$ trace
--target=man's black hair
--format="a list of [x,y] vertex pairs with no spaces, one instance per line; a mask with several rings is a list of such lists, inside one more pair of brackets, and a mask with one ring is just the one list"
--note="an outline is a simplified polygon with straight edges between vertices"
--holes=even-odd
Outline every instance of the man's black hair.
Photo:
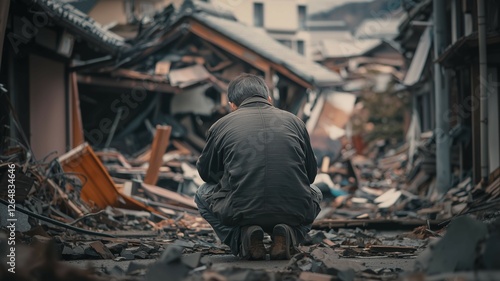
[[267,99],[269,95],[269,90],[263,78],[258,76],[246,73],[243,73],[235,78],[229,83],[228,88],[228,96],[229,102],[233,103],[238,107],[244,100],[253,96],[260,96]]

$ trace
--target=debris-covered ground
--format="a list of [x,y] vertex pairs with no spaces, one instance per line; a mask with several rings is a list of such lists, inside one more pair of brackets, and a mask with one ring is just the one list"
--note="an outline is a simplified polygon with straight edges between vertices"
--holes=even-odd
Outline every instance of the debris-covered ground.
[[[16,280],[67,280],[80,276],[81,280],[352,280],[360,279],[381,280],[444,280],[462,275],[465,280],[492,280],[500,268],[495,255],[500,252],[498,204],[494,204],[499,189],[498,182],[488,188],[472,187],[468,178],[439,199],[432,198],[432,192],[413,193],[423,188],[408,180],[419,165],[407,166],[403,153],[371,159],[352,155],[322,168],[325,172],[316,179],[325,196],[322,210],[300,252],[289,261],[244,261],[231,255],[228,247],[221,244],[207,223],[198,215],[192,196],[200,183],[193,165],[196,157],[185,152],[181,157],[178,149],[169,150],[161,157],[146,157],[142,160],[126,158],[116,151],[95,151],[85,144],[45,164],[33,162],[22,149],[12,150],[1,159],[5,159],[0,168],[3,182],[12,171],[16,176],[16,226],[14,234],[8,227],[2,227],[2,258],[9,256],[8,238],[15,237]],[[177,182],[179,187],[176,191],[145,182],[149,173],[161,179]],[[10,209],[7,185],[2,185],[0,207],[6,215]],[[2,280],[12,280],[7,270],[8,259],[2,263]],[[152,147],[156,146],[162,133],[161,127],[155,136]],[[2,225],[9,225],[6,217],[2,217]],[[126,179],[119,185],[118,175]]]
[[[239,22],[232,12],[224,11],[206,1],[187,1],[181,6],[170,5],[139,22],[132,9],[131,25],[107,24],[105,28],[70,3],[60,0],[14,0],[0,2],[0,14],[9,20],[0,21],[0,33],[5,39],[0,81],[0,280],[44,281],[49,280],[199,280],[209,281],[294,280],[312,281],[335,280],[500,280],[500,170],[490,171],[490,182],[483,184],[478,176],[482,123],[477,111],[463,113],[462,101],[486,79],[476,79],[477,64],[464,64],[460,54],[480,52],[451,48],[443,59],[429,56],[432,41],[427,20],[432,14],[431,1],[402,1],[413,8],[398,29],[406,49],[403,53],[391,40],[354,38],[332,42],[332,49],[322,53],[323,66],[282,45],[260,29]],[[294,114],[306,123],[320,168],[315,183],[323,193],[322,209],[299,253],[287,261],[246,261],[233,256],[199,215],[193,197],[202,182],[194,165],[205,144],[206,132],[214,122],[229,113],[227,90],[229,81],[244,72],[262,75],[270,88],[274,106]],[[462,120],[449,133],[451,150],[460,151],[448,166],[453,168],[450,188],[442,195],[436,179],[437,138],[434,132],[435,114],[431,82],[434,62],[459,56],[453,80],[461,81],[449,99]],[[468,39],[454,33],[459,48],[477,46],[473,14],[476,1],[453,1],[452,10],[466,9],[467,28],[454,28],[475,31]],[[393,142],[387,134],[364,143],[364,136],[382,123],[407,136]],[[411,125],[404,97],[416,96]],[[492,52],[499,41],[498,34],[489,34]],[[127,32],[130,27],[135,33],[124,39],[112,30]],[[485,17],[498,25],[497,13]],[[496,1],[488,1],[489,10],[495,12]],[[404,64],[411,57],[417,67]],[[426,121],[418,122],[419,109]],[[487,123],[494,127],[496,118],[490,118]],[[32,26],[43,19],[44,26]],[[28,29],[35,33],[25,38]],[[268,235],[264,244],[271,245]],[[462,18],[450,12],[451,18]],[[467,61],[480,61],[471,56]]]

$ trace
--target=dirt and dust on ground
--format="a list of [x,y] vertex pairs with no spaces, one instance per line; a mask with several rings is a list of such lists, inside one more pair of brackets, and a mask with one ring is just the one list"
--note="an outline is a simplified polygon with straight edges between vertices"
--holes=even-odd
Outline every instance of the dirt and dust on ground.
[[[27,153],[20,148],[9,151],[0,167],[2,185],[0,207],[2,216],[0,280],[305,280],[446,280],[456,278],[467,280],[493,280],[500,276],[500,265],[496,256],[500,251],[500,222],[498,218],[498,181],[486,187],[472,185],[469,177],[458,183],[446,195],[438,196],[433,190],[433,175],[428,175],[422,161],[409,165],[405,158],[405,147],[390,149],[374,158],[356,155],[348,150],[337,162],[323,164],[316,183],[323,192],[322,212],[318,216],[307,239],[299,248],[300,252],[287,261],[246,261],[231,255],[228,247],[222,244],[207,222],[200,217],[193,201],[193,193],[201,183],[194,167],[196,156],[185,149],[180,141],[173,145],[164,144],[165,153],[162,158],[150,156],[168,129],[159,128],[152,144],[141,157],[128,158],[115,151],[95,151],[86,143],[45,164],[30,162]],[[9,178],[16,178],[16,197],[9,196]],[[177,184],[176,190],[161,187],[163,181]],[[416,183],[423,171],[427,180]],[[272,241],[267,234],[264,241],[268,247]]]

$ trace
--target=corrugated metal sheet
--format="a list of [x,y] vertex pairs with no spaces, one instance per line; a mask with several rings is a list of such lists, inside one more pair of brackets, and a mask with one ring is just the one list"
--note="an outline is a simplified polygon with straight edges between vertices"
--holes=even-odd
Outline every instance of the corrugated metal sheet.
[[427,27],[423,34],[422,34],[408,70],[404,80],[403,84],[407,86],[412,86],[420,80],[423,70],[429,54],[432,43],[432,38],[431,27]]

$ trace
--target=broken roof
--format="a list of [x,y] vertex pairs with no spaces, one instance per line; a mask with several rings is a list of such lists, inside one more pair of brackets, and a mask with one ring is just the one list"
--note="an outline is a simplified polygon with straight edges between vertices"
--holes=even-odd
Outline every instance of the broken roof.
[[320,42],[320,51],[323,58],[346,58],[360,56],[375,48],[380,45],[383,41],[379,39],[363,39],[355,40],[357,39],[349,40],[325,39]]
[[123,38],[111,32],[106,30],[99,24],[87,15],[83,13],[70,4],[59,0],[27,0],[26,3],[32,3],[40,7],[54,21],[69,29],[71,32],[81,36],[97,45],[107,49],[108,50],[113,52],[126,45]]
[[398,28],[400,24],[407,17],[403,16],[391,18],[387,19],[385,18],[380,18],[368,19],[364,20],[357,29],[355,33],[355,37],[361,39],[377,39],[375,38],[384,39],[392,39],[399,34]]
[[325,87],[335,85],[342,81],[340,75],[327,69],[279,43],[261,29],[245,25],[230,16],[230,12],[217,10],[209,4],[196,1],[186,1],[181,11],[181,17],[190,17],[196,20],[202,24],[219,33],[231,40],[255,52],[264,58],[276,64],[283,66],[290,71],[308,83],[317,87]]

